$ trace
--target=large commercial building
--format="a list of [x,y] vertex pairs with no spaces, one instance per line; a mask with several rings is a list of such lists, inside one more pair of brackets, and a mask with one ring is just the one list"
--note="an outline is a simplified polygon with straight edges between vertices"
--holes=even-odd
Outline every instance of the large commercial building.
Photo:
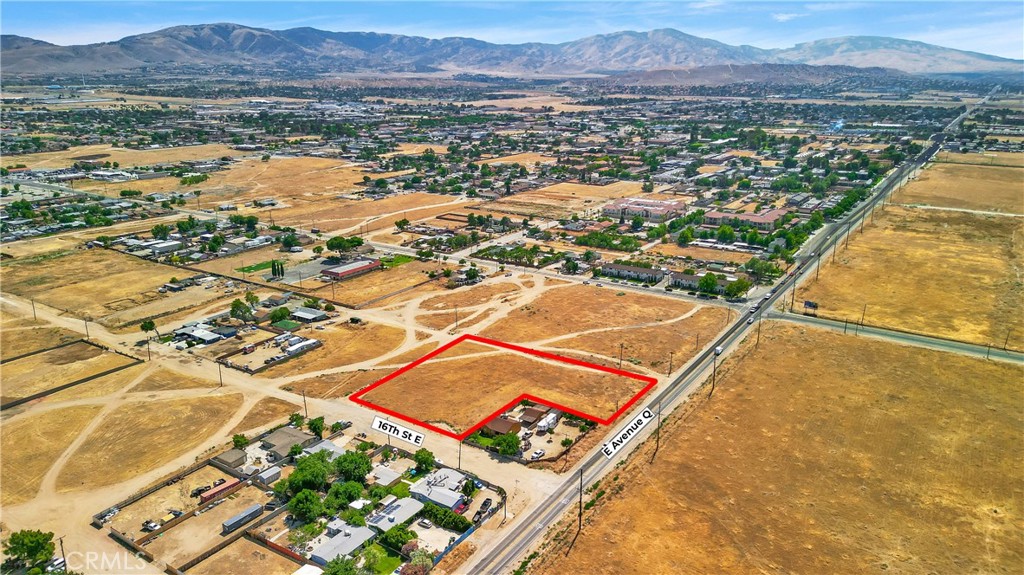
[[349,278],[381,268],[382,266],[381,262],[376,259],[358,259],[351,262],[327,269],[322,272],[323,275],[333,279],[340,280]]
[[602,214],[607,217],[629,220],[638,215],[646,222],[655,223],[661,223],[679,216],[685,214],[686,206],[684,202],[667,200],[656,200],[637,197],[618,199],[605,206],[602,210]]

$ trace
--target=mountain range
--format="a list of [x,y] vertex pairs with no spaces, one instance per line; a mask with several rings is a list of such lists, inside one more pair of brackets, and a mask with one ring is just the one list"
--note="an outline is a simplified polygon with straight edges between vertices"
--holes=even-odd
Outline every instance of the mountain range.
[[3,75],[68,75],[168,71],[183,68],[236,68],[301,70],[313,73],[348,72],[461,72],[528,76],[541,75],[617,74],[658,70],[683,70],[708,66],[756,64],[799,64],[889,68],[912,74],[975,73],[989,72],[1019,74],[1024,70],[1024,61],[941,47],[920,42],[884,37],[858,36],[818,40],[783,49],[763,49],[747,45],[735,46],[669,29],[640,32],[627,31],[591,36],[565,43],[494,44],[470,38],[455,37],[439,39],[368,32],[333,32],[305,27],[277,31],[226,23],[176,26],[111,42],[71,46],[62,46],[15,35],[0,35],[0,58]]

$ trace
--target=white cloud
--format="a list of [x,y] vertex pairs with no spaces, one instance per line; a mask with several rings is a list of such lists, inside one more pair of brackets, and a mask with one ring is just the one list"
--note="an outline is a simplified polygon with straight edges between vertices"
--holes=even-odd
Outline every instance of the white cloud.
[[707,0],[699,2],[692,2],[686,6],[692,10],[702,11],[709,10],[717,9],[722,7],[723,2],[719,0]]
[[782,23],[788,22],[797,18],[806,16],[806,14],[796,13],[773,13],[772,18],[776,21]]

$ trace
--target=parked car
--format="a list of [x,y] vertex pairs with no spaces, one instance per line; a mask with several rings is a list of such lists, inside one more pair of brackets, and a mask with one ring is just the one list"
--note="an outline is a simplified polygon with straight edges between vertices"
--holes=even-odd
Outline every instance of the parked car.
[[423,518],[418,521],[418,525],[425,528],[429,528],[433,527],[433,525],[430,521],[430,520],[426,518]]
[[532,453],[531,456],[531,460],[537,460],[541,458],[545,455],[546,451],[542,449],[538,449]]
[[474,524],[479,523],[483,517],[484,513],[484,511],[482,510],[478,510],[474,516],[472,520]]
[[494,501],[490,498],[486,498],[483,502],[480,508],[480,511],[486,513],[487,510],[489,510],[493,502]]
[[216,487],[225,483],[226,483],[226,479],[222,478],[215,480],[212,485],[214,486],[212,487]]

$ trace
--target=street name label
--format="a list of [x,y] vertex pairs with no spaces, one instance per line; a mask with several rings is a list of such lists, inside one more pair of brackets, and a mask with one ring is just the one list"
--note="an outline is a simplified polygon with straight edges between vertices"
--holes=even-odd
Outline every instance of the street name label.
[[376,430],[398,439],[421,447],[425,437],[422,433],[416,432],[404,427],[378,417],[374,417],[372,429]]
[[655,414],[649,409],[645,409],[644,411],[636,416],[623,428],[614,435],[612,440],[606,443],[602,447],[602,452],[608,459],[612,459],[619,450],[623,447],[645,427],[649,422],[655,418]]

